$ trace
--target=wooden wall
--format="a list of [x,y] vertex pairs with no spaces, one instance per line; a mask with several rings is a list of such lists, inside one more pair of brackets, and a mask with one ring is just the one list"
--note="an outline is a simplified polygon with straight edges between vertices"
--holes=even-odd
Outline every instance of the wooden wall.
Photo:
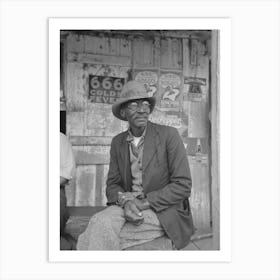
[[117,98],[116,94],[110,99],[107,95],[98,100],[90,97],[91,88],[90,83],[93,76],[112,77],[128,80],[133,78],[145,84],[151,96],[155,96],[157,100],[156,108],[150,117],[151,121],[176,127],[184,142],[191,169],[193,184],[193,189],[191,201],[196,228],[206,228],[210,226],[211,219],[210,202],[210,166],[211,160],[209,112],[210,76],[209,69],[211,37],[208,32],[155,32],[111,32],[70,32],[64,31],[61,36],[64,43],[64,90],[67,125],[67,134],[73,146],[77,164],[76,178],[71,183],[67,190],[68,206],[106,205],[105,188],[108,169],[110,144],[113,136],[127,129],[127,123],[118,120],[111,114],[111,103]]

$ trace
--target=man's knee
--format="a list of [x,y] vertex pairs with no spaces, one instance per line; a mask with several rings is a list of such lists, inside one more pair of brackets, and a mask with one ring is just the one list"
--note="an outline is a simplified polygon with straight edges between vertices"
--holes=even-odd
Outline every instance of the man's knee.
[[94,218],[90,221],[106,226],[111,226],[115,224],[116,223],[123,222],[124,220],[123,210],[121,207],[117,206],[111,206],[101,211],[94,215]]

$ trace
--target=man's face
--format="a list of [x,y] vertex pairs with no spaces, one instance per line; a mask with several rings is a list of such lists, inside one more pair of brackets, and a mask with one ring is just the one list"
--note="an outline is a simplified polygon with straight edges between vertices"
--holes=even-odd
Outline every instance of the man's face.
[[123,113],[128,121],[131,128],[135,128],[138,129],[142,127],[146,127],[148,121],[148,117],[150,113],[150,103],[146,100],[136,100],[126,103],[126,104],[123,110]]

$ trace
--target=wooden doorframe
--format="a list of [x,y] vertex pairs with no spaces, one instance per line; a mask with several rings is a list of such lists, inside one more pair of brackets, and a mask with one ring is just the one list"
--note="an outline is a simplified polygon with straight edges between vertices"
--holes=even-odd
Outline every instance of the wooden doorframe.
[[212,30],[211,55],[211,112],[210,116],[211,120],[211,151],[212,155],[211,176],[211,194],[212,202],[211,200],[212,212],[213,240],[212,249],[215,250],[220,250],[220,144],[219,146],[220,140],[220,88],[219,83],[220,73],[220,69],[219,65],[220,61],[219,30]]

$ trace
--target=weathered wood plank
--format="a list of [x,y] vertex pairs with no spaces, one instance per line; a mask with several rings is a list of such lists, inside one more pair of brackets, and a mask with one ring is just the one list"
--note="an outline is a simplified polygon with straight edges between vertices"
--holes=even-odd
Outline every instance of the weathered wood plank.
[[183,67],[182,47],[182,43],[181,39],[163,38],[165,39],[161,39],[161,67],[164,68],[169,68],[182,69]]
[[115,77],[124,78],[126,79],[130,70],[130,67],[124,66],[113,65],[93,64],[84,64],[84,69],[86,77],[91,74],[91,75],[106,76]]
[[102,206],[102,191],[103,185],[104,169],[104,165],[100,164],[98,165],[96,165],[96,180],[95,197],[95,205]]
[[191,137],[204,138],[208,137],[209,133],[209,123],[208,114],[209,110],[208,108],[208,104],[204,102],[189,102],[189,109],[188,111],[189,115],[188,117],[189,121],[189,125],[188,136]]
[[174,38],[178,39],[179,38],[183,39],[188,38],[195,38],[202,41],[208,40],[211,36],[211,30],[196,30],[198,31],[192,30],[159,30],[161,31],[155,30],[73,30],[71,31],[61,31],[61,35],[66,36],[71,33],[84,36],[86,35],[92,37],[108,36],[108,37],[112,36],[120,38],[135,36],[142,36],[151,38],[155,36],[160,36]]
[[71,35],[67,36],[66,43],[67,41],[67,52],[80,52],[80,53],[84,52],[85,46],[84,36],[83,35],[73,34],[69,34]]
[[[194,40],[184,39],[183,42],[183,57],[184,65],[183,69],[184,69],[183,73],[185,78],[191,77],[199,79],[205,79],[206,81],[205,85],[201,85],[200,88],[202,95],[202,100],[209,101],[209,55],[210,51],[208,49],[209,44],[199,42],[198,40]],[[190,88],[192,84],[185,84],[184,92],[187,98],[187,96]],[[196,58],[193,58],[194,53],[196,54]],[[195,41],[195,46],[191,44]]]
[[208,228],[210,225],[210,199],[209,176],[209,164],[208,155],[203,154],[196,156],[188,156],[189,163],[190,167],[192,182],[192,192],[190,202],[193,214],[194,223],[197,228]]
[[79,136],[83,136],[84,134],[85,123],[84,118],[84,113],[82,112],[72,112],[68,110],[66,112],[66,120],[67,134],[71,137],[72,135]]
[[[86,36],[84,37],[85,45],[85,53],[94,53],[98,54],[102,53],[102,45],[100,37],[92,36]],[[101,49],[100,47],[101,45]]]
[[84,86],[85,82],[85,78],[83,70],[83,65],[80,63],[67,63],[66,88],[66,105],[67,111],[83,112],[85,108],[86,98],[86,94]]
[[160,52],[160,37],[155,37],[154,42],[154,67],[156,67],[159,73],[160,69],[160,61],[161,57]]
[[133,48],[134,62],[134,66],[135,68],[140,67],[153,67],[154,65],[154,55],[153,57],[154,52],[153,47],[154,49],[153,40],[151,39],[146,39],[139,37],[140,38],[135,38],[133,41]]
[[75,155],[76,164],[79,165],[89,165],[104,164],[108,164],[110,159],[110,146],[73,146],[73,150]]
[[104,167],[103,179],[102,190],[102,196],[101,196],[102,198],[101,205],[106,205],[107,201],[106,193],[106,189],[107,185],[106,185],[108,174],[109,169],[109,165],[107,164],[105,164]]
[[73,147],[74,146],[91,146],[106,145],[110,145],[112,140],[112,137],[108,137],[84,136],[70,136],[70,141]]
[[108,47],[109,51],[107,52],[111,55],[115,55],[116,56],[120,55],[120,40],[121,39],[117,38],[106,37]]
[[120,50],[119,55],[122,56],[126,56],[131,57],[132,53],[132,41],[126,38],[122,38],[120,39],[119,40],[119,52]]
[[106,65],[113,65],[126,66],[130,66],[131,64],[131,59],[130,57],[122,56],[117,56],[100,54],[76,53],[68,53],[67,58],[68,62],[88,63]]
[[92,165],[79,166],[78,164],[76,174],[76,187],[75,202],[75,206],[95,206],[95,199],[96,177],[96,166]]
[[99,136],[112,137],[124,130],[123,129],[123,122],[114,117],[112,113],[111,105],[105,104],[92,103],[87,105],[87,108],[85,114],[85,136]]
[[212,196],[212,212],[213,234],[213,249],[218,250],[220,249],[220,175],[220,164],[219,160],[220,156],[219,144],[220,138],[220,110],[219,112],[220,105],[220,101],[219,96],[220,92],[219,83],[219,77],[220,73],[219,64],[219,35],[218,31],[212,31],[212,48],[211,55],[212,53],[211,62],[211,75],[212,79],[211,86],[211,102],[212,106],[211,115],[211,131],[212,139],[211,137],[212,160],[211,174],[212,176],[211,192]]

